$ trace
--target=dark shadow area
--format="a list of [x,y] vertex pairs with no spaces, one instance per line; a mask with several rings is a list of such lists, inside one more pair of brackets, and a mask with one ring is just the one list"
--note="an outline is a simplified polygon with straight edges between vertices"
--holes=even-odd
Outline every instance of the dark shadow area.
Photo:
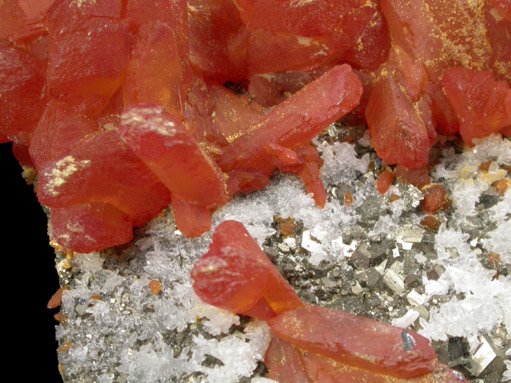
[[2,228],[1,232],[2,244],[3,277],[1,284],[4,300],[2,306],[5,340],[4,345],[7,357],[4,364],[6,371],[14,374],[16,380],[27,382],[33,381],[57,383],[62,382],[58,369],[55,334],[56,322],[52,316],[58,311],[46,309],[46,304],[58,287],[58,279],[54,264],[54,253],[48,242],[46,216],[38,202],[32,186],[26,184],[21,175],[22,169],[12,154],[11,144],[0,144],[0,153],[2,176]]

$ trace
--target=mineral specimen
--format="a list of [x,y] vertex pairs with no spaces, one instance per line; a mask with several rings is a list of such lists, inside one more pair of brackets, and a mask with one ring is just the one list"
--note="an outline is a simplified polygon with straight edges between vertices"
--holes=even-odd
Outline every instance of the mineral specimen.
[[[422,211],[440,216],[428,226],[443,232],[440,214],[451,205],[444,185],[432,184],[429,174],[441,146],[459,136],[468,146],[491,134],[511,135],[511,43],[511,12],[508,0],[469,1],[419,0],[274,1],[266,0],[13,0],[0,2],[0,142],[11,142],[29,182],[36,180],[38,200],[49,208],[51,241],[59,251],[91,252],[126,243],[133,237],[132,228],[143,225],[170,205],[180,233],[192,238],[209,230],[223,207],[238,194],[265,188],[276,170],[298,176],[318,207],[327,206],[336,186],[324,184],[320,174],[324,159],[313,140],[338,118],[347,124],[368,124],[371,142],[383,162],[374,161],[381,173],[377,188],[381,194],[392,188],[390,214],[379,207],[375,196],[354,195],[350,188],[343,189],[344,208],[377,222],[371,230],[374,235],[394,230],[389,218],[417,206],[417,201],[397,194],[392,175],[413,185],[408,188],[423,196]],[[283,297],[292,293],[264,266],[260,283],[247,289],[255,296],[248,303],[237,297],[234,302],[246,304],[244,313],[266,319],[278,314]],[[318,243],[325,237],[324,231],[304,232],[304,249],[310,251],[312,264],[329,256]],[[477,185],[493,185],[495,193],[505,196],[509,181],[489,164]],[[462,213],[470,216],[483,187],[469,195],[462,186],[451,188],[459,205],[468,206]],[[331,366],[324,370],[342,372],[325,355],[302,360],[305,366]],[[348,252],[352,246],[344,233],[327,245]],[[495,228],[484,243],[505,236],[507,226]],[[279,285],[277,296],[271,296],[271,283]],[[383,279],[392,280],[390,270]],[[363,286],[352,286],[361,293]]]

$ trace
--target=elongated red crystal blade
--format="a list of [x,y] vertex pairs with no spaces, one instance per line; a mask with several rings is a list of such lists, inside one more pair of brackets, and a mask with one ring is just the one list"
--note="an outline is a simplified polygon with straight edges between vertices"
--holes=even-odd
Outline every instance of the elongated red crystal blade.
[[[4,40],[0,40],[0,135],[5,137],[1,142],[13,141],[26,146],[29,144],[31,134],[44,110],[45,104],[42,92],[45,81],[43,73],[44,69],[40,63],[23,50]],[[0,17],[3,23],[5,18],[2,14],[2,5],[0,5]],[[2,28],[0,26],[0,38]]]
[[409,378],[435,371],[436,355],[427,339],[412,331],[405,330],[365,318],[317,306],[309,305],[303,308],[283,313],[267,322],[273,333],[280,338],[287,341],[304,350],[326,356],[338,361],[368,370],[403,378]]
[[341,382],[344,383],[462,383],[467,381],[462,374],[451,370],[446,366],[439,362],[435,362],[435,371],[418,377],[410,378],[400,378],[372,371],[346,364],[318,354],[310,353],[297,349],[310,379],[314,382],[331,383]]
[[451,370],[441,363],[436,361],[434,372],[410,379],[396,377],[357,367],[314,353],[299,349],[292,344],[277,337],[274,335],[265,355],[265,364],[269,371],[269,378],[274,379],[282,383],[307,383],[311,382],[332,383],[340,382],[345,383],[458,383],[467,382],[461,373]]
[[268,144],[273,143],[292,149],[304,144],[319,134],[332,123],[357,106],[362,93],[362,86],[358,78],[352,70],[349,65],[341,65],[333,68],[318,79],[312,82],[260,118],[256,124],[252,126],[249,132],[236,139],[232,143],[219,158],[218,163],[223,170],[255,168],[264,169],[272,157],[266,150]]
[[165,110],[161,106],[151,105],[133,105],[125,110],[122,115],[119,130],[121,138],[135,153],[157,176],[170,191],[181,200],[210,208],[225,204],[229,199],[222,172],[205,151],[200,147],[179,117]]
[[37,126],[33,133],[30,143],[30,155],[34,164],[37,169],[42,169],[42,166],[49,161],[61,158],[64,154],[68,152],[72,145],[87,135],[99,130],[99,125],[95,120],[76,112],[68,105],[51,99]]
[[211,214],[210,209],[202,206],[186,202],[179,199],[173,195],[172,198],[172,207],[177,227],[186,237],[197,237],[211,229]]
[[498,131],[507,126],[511,125],[511,111],[506,105],[506,99],[511,99],[511,89],[506,81],[496,81],[491,71],[478,72],[460,67],[450,68],[444,73],[443,80],[444,90],[460,121],[460,133],[465,143],[473,146],[473,139],[487,136]]
[[378,156],[389,164],[395,164],[414,169],[425,167],[429,159],[430,143],[426,126],[420,115],[416,110],[397,80],[389,76],[378,81],[372,91],[365,113],[372,141]]
[[123,81],[124,74],[130,51],[130,36],[126,24],[112,19],[101,17],[92,17],[78,23],[72,28],[63,28],[50,33],[50,45],[47,75],[47,85],[50,96],[73,105],[83,113],[90,115],[99,115]]
[[266,352],[264,361],[266,366],[270,372],[268,377],[277,381],[280,383],[309,383],[316,382],[310,379],[302,359],[301,351],[290,343],[282,340],[277,337],[273,336],[269,346]]
[[153,103],[161,105],[171,112],[182,113],[189,85],[192,80],[191,69],[185,58],[181,57],[177,43],[176,35],[171,27],[165,23],[156,21],[144,24],[140,29],[137,40],[127,67],[126,79],[123,85],[123,98],[126,106],[143,103]]

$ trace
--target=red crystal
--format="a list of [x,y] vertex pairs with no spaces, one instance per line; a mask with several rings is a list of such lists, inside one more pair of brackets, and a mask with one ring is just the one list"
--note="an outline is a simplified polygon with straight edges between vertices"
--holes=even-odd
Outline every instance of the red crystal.
[[54,0],[52,6],[48,9],[47,14],[48,26],[52,34],[68,29],[74,29],[85,20],[97,17],[103,17],[111,19],[121,19],[122,0],[103,0],[85,1],[63,0]]
[[248,91],[255,99],[257,103],[265,107],[273,106],[285,100],[289,94],[294,94],[306,85],[319,77],[323,73],[319,72],[313,72],[287,71],[278,73],[251,76]]
[[[268,321],[272,332],[281,339],[287,341],[304,350],[326,356],[338,361],[366,369],[398,377],[408,378],[425,374],[434,370],[434,364],[436,356],[427,339],[411,331],[405,330],[368,319],[321,307],[308,305],[306,307],[286,312]],[[406,336],[411,345],[409,348],[403,338]]]
[[41,63],[21,49],[4,40],[0,40],[0,133],[9,140],[28,146],[31,134],[44,110],[44,100],[42,92],[45,81]]
[[28,19],[40,19],[45,17],[47,12],[50,7],[56,0],[18,0],[19,7],[23,10]]
[[170,194],[168,190],[144,164],[121,140],[117,132],[112,130],[99,132],[87,136],[75,144],[64,157],[47,162],[39,172],[39,178],[36,188],[38,198],[41,203],[50,207],[68,207],[73,205],[92,201],[109,203],[128,215],[134,226],[139,226],[155,216],[170,203]]
[[223,175],[221,171],[212,159],[202,149],[177,115],[170,113],[159,106],[143,105],[133,105],[124,110],[119,127],[120,137],[176,197],[183,201],[211,208],[225,204],[229,200]]
[[190,57],[190,61],[194,68],[206,78],[219,82],[230,80],[237,81],[243,79],[243,67],[231,59],[228,44],[230,39],[234,38],[243,25],[236,5],[232,0],[189,0],[189,9]]
[[252,169],[257,169],[263,174],[270,174],[275,167],[270,145],[275,144],[288,149],[294,149],[304,144],[320,133],[330,124],[344,115],[356,106],[362,93],[361,83],[348,65],[335,67],[316,80],[307,85],[288,99],[275,107],[269,112],[260,118],[256,124],[250,128],[249,132],[234,140],[218,159],[219,166],[225,171]]
[[39,4],[36,5],[39,9],[32,12],[28,9],[29,5],[26,1],[9,0],[0,2],[0,20],[3,20],[0,24],[0,39],[8,39],[15,42],[23,43],[44,35],[46,29],[44,23],[38,15],[47,5],[47,0],[37,0]]
[[194,289],[198,296],[206,302],[231,311],[242,314],[254,308],[260,300],[266,301],[273,312],[257,310],[265,316],[258,319],[266,319],[279,313],[304,306],[296,294],[279,273],[249,234],[241,223],[234,221],[225,221],[219,225],[215,231],[209,250],[193,267],[191,276],[194,281]]
[[216,158],[222,150],[238,137],[246,133],[250,127],[254,125],[263,113],[263,108],[245,95],[239,95],[222,86],[200,82],[190,90],[186,105],[185,118],[189,126],[193,127],[196,140],[204,144],[210,155]]
[[448,206],[447,193],[443,185],[434,184],[430,184],[425,187],[422,191],[425,198],[421,201],[421,206],[424,212],[428,214],[433,214],[442,209]]
[[211,210],[203,205],[199,205],[181,200],[173,194],[172,196],[172,209],[178,229],[187,237],[197,237],[210,230],[211,226]]
[[389,76],[380,80],[373,89],[365,112],[373,144],[379,157],[383,159],[389,164],[395,164],[414,169],[423,167],[427,165],[429,158],[430,142],[424,121],[410,102],[407,96],[394,78]]
[[161,22],[145,23],[140,29],[136,45],[132,51],[127,69],[127,73],[123,88],[123,98],[126,106],[142,103],[151,103],[160,105],[170,111],[182,113],[187,92],[187,87],[191,80],[191,75],[188,68],[184,67],[176,43],[175,35],[171,27]]
[[497,132],[511,124],[511,89],[506,81],[496,81],[491,72],[477,72],[467,69],[458,67],[448,69],[443,76],[443,82],[446,94],[458,116],[460,123],[460,133],[465,143],[472,145],[474,138],[481,138]]
[[318,382],[333,383],[341,381],[344,383],[357,383],[361,382],[382,383],[440,383],[456,383],[467,382],[461,375],[454,372],[439,362],[434,363],[435,369],[433,372],[413,378],[398,378],[388,375],[355,367],[318,354],[301,351],[302,360],[308,375],[313,382]]
[[511,1],[507,0],[490,0],[489,2],[498,9],[501,14],[506,18],[510,20],[511,20]]
[[309,377],[309,373],[305,368],[302,357],[302,352],[290,343],[280,339],[276,336],[272,336],[272,338],[265,355],[265,364],[269,371],[269,378],[277,381],[280,383],[312,383],[319,380],[313,380]]
[[330,0],[318,2],[307,2],[260,0],[242,0],[237,2],[240,9],[241,15],[249,30],[263,30],[309,37],[323,36],[327,37],[329,52],[323,51],[323,55],[330,54],[338,56],[352,65],[369,69],[376,69],[386,58],[390,44],[390,40],[386,24],[383,18],[377,1],[371,1],[353,0],[341,2]]
[[126,2],[125,17],[128,21],[130,28],[135,34],[139,32],[139,28],[146,23],[156,23],[160,22],[171,25],[176,14],[181,14],[177,10],[182,7],[187,1],[179,0],[174,1],[164,0],[130,0]]
[[92,119],[73,110],[69,105],[51,99],[37,126],[33,133],[30,143],[30,149],[31,157],[36,169],[41,169],[46,162],[53,160],[60,159],[72,146],[76,142],[99,129],[97,122]]
[[[308,38],[287,33],[277,32],[266,30],[250,30],[244,27],[241,32],[229,40],[229,57],[232,62],[243,69],[242,73],[243,77],[249,77],[256,74],[276,72],[280,72],[288,70],[313,70],[325,63],[328,49],[325,45],[322,39]],[[274,59],[278,56],[278,60]]]
[[57,99],[76,105],[77,109],[86,114],[97,115],[104,109],[110,99],[122,82],[129,53],[130,41],[126,25],[118,21],[102,17],[92,17],[71,28],[57,29],[54,33],[50,33],[50,49],[47,78],[48,89],[51,96]]
[[380,194],[385,194],[394,181],[394,175],[391,171],[385,170],[387,171],[382,172],[378,178],[377,183],[377,189]]
[[128,215],[108,203],[102,202],[89,202],[62,208],[50,208],[50,236],[59,246],[79,252],[84,253],[101,250],[107,247],[124,244],[132,239],[132,223]]

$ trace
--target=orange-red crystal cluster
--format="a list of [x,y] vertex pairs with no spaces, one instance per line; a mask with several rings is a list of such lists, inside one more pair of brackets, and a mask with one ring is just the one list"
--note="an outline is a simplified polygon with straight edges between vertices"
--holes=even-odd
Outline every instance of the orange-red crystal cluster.
[[50,235],[60,246],[84,253],[124,243],[132,239],[132,228],[155,216],[171,202],[178,228],[188,236],[197,236],[210,228],[212,211],[228,202],[235,194],[264,188],[275,169],[298,175],[319,206],[326,204],[326,194],[318,173],[322,162],[310,140],[343,115],[347,122],[367,122],[375,150],[386,163],[419,170],[428,164],[430,149],[442,135],[460,134],[465,142],[497,132],[511,135],[511,24],[509,0],[470,1],[430,0],[9,0],[0,3],[0,142],[13,142],[14,152],[23,165],[34,166],[38,174],[36,191],[40,202],[50,208]]
[[414,332],[338,311],[303,303],[251,237],[242,224],[235,221],[225,221],[218,226],[213,235],[213,239],[208,252],[194,265],[191,274],[194,290],[203,301],[238,314],[246,315],[266,321],[272,331],[272,340],[265,356],[265,363],[269,370],[269,377],[281,383],[343,382],[400,383],[458,383],[466,381],[462,374],[450,370],[439,361],[428,340]]

